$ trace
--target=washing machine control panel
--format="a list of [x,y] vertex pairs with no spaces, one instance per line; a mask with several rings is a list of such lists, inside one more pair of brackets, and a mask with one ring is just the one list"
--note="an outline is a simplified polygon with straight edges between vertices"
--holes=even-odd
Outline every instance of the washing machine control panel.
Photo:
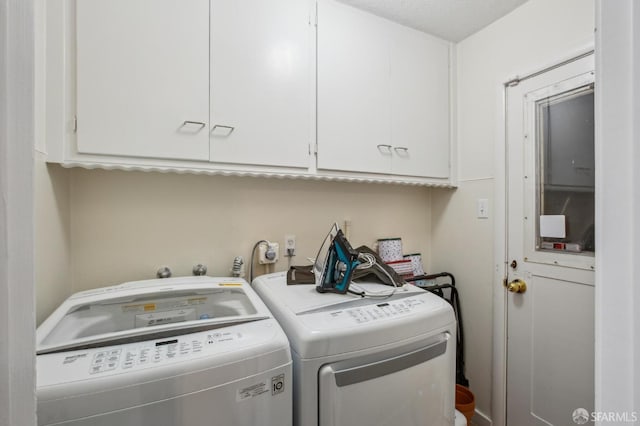
[[344,320],[346,318],[350,323],[362,324],[406,315],[424,307],[426,301],[422,298],[405,298],[400,300],[380,303],[334,311],[328,314],[333,318]]
[[231,342],[244,339],[242,333],[226,331],[213,331],[205,333],[199,333],[195,335],[156,341],[143,342],[138,344],[125,345],[117,348],[112,347],[96,351],[92,357],[89,373],[94,374],[117,370],[125,370],[147,365],[157,364],[170,360],[198,354],[204,352],[209,346],[225,342]]

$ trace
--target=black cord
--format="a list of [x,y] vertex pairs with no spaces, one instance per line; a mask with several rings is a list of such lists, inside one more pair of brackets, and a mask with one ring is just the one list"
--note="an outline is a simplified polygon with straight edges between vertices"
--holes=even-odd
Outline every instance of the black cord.
[[361,297],[363,298],[367,295],[366,294],[365,292],[357,292],[353,290],[348,289],[347,292]]
[[255,251],[258,246],[262,243],[270,244],[267,240],[259,240],[254,246],[251,252],[250,271],[250,279],[249,283],[251,284],[252,283],[254,278],[253,274],[254,260]]

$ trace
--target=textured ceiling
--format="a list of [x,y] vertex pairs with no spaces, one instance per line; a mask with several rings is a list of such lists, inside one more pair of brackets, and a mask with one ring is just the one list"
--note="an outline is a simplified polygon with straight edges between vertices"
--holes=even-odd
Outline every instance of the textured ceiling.
[[528,0],[338,0],[344,3],[388,19],[439,37],[456,42],[463,39],[505,15]]

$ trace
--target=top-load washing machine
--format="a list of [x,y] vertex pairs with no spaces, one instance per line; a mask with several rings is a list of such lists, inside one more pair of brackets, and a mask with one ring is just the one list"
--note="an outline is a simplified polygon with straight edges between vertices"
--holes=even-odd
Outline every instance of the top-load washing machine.
[[[285,272],[261,276],[252,282],[252,286],[265,302],[288,336],[292,349],[294,382],[293,387],[294,425],[301,426],[441,426],[454,424],[455,390],[455,317],[451,307],[445,300],[409,284],[399,288],[389,297],[368,298],[350,294],[318,293],[314,285],[287,285]],[[357,283],[366,293],[380,295],[390,292],[390,287],[372,283]]]
[[134,282],[73,294],[37,330],[37,387],[38,425],[95,426],[168,426],[237,425],[272,426],[291,425],[292,397],[292,367],[289,345],[285,335],[267,308],[245,280],[235,278],[186,277]]

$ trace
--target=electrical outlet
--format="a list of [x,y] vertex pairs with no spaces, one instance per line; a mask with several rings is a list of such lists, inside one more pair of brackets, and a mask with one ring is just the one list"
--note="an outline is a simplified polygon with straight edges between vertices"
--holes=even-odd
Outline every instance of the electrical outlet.
[[258,248],[258,264],[273,264],[277,262],[279,255],[279,243],[268,242],[270,243],[261,243]]
[[284,246],[285,254],[284,254],[286,257],[290,257],[295,255],[296,242],[296,238],[295,235],[285,235],[285,241]]

